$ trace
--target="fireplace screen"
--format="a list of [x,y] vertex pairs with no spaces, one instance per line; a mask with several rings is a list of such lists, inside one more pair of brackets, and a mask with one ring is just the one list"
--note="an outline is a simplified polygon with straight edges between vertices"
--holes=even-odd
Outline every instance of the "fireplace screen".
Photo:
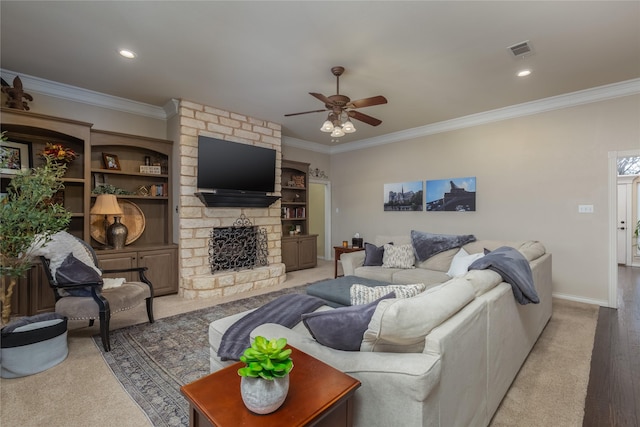
[[245,269],[251,269],[257,266],[264,266],[268,265],[268,243],[266,230],[253,225],[243,214],[229,227],[214,227],[211,232],[211,237],[209,245],[209,257],[211,272],[214,273],[218,271],[232,270],[237,271]]

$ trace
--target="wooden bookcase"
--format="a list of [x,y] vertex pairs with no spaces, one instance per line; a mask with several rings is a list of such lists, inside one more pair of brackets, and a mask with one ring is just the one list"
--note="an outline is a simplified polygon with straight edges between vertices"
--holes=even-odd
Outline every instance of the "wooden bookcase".
[[[45,162],[39,155],[47,143],[59,143],[74,150],[78,156],[70,163],[63,179],[65,187],[59,196],[65,207],[72,212],[71,222],[67,231],[91,244],[96,250],[102,268],[117,268],[127,266],[149,266],[148,276],[154,285],[156,296],[178,292],[178,248],[172,241],[173,225],[173,202],[170,189],[172,145],[171,141],[129,135],[91,129],[93,124],[13,109],[2,108],[0,121],[2,131],[6,131],[9,140],[19,146],[24,146],[28,157],[28,167],[35,167]],[[145,196],[137,194],[117,197],[134,202],[144,214],[145,230],[137,241],[119,251],[111,249],[101,250],[102,245],[91,238],[92,222],[90,210],[96,196],[91,194],[95,184],[96,175],[106,176],[106,182],[134,193],[141,186],[159,186],[165,190],[160,196]],[[18,315],[30,315],[53,310],[55,301],[41,266],[37,264],[15,288],[12,300],[12,313]],[[139,165],[144,163],[147,155],[151,163],[158,162],[164,167],[160,174],[141,174]],[[102,155],[103,151],[118,156],[121,170],[105,170]],[[5,192],[12,175],[0,175],[0,192]]]
[[[104,241],[95,240],[96,230],[102,227],[102,220],[94,215],[90,217],[91,244],[96,250],[102,269],[112,269],[145,266],[149,267],[147,276],[153,284],[156,296],[178,292],[177,245],[172,243],[173,229],[172,211],[173,207],[170,166],[173,145],[172,141],[136,136],[101,130],[91,130],[91,154],[90,165],[92,190],[102,184],[112,185],[130,194],[117,195],[119,201],[128,202],[130,206],[136,206],[144,219],[144,230],[139,238],[121,250],[104,249]],[[117,158],[118,169],[109,169],[105,161],[105,155]],[[159,166],[160,173],[142,172],[140,166]],[[92,193],[91,198],[93,202],[97,196]]]
[[282,259],[287,271],[291,271],[315,267],[317,263],[317,235],[309,234],[308,176],[309,164],[307,163],[288,160],[283,159],[281,165],[281,202],[282,240]]

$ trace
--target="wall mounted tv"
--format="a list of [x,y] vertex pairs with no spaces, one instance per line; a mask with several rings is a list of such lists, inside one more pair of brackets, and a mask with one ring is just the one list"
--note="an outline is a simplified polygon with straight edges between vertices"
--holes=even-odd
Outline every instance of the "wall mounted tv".
[[264,194],[275,190],[276,150],[241,143],[226,141],[209,137],[198,136],[198,158],[197,187],[202,190],[213,190],[220,193],[245,193]]

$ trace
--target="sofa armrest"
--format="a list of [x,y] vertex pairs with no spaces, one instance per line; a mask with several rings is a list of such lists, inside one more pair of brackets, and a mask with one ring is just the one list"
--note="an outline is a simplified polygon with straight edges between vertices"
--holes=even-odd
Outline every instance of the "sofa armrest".
[[365,251],[358,251],[354,252],[345,253],[341,254],[340,259],[345,276],[350,276],[355,275],[354,272],[355,268],[363,266],[365,258]]

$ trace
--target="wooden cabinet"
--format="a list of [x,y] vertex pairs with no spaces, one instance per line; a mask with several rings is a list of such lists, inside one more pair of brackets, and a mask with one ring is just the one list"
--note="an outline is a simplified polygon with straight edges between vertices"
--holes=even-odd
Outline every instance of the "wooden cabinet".
[[282,238],[282,259],[287,271],[291,271],[315,267],[317,264],[317,235],[298,235],[296,236],[288,236]]
[[308,177],[309,164],[300,162],[283,159],[281,167],[282,172],[281,179],[282,187],[281,196],[282,242],[282,259],[287,271],[311,268],[317,266],[317,235],[309,235]]
[[[163,246],[157,247],[140,247],[136,250],[131,250],[130,246],[122,250],[116,250],[110,249],[97,251],[100,267],[105,270],[114,269],[121,269],[139,267],[148,267],[148,271],[144,274],[153,284],[155,296],[167,295],[178,292],[177,245]],[[110,274],[105,274],[105,277],[123,277],[129,280],[138,280],[138,273],[112,273]]]

